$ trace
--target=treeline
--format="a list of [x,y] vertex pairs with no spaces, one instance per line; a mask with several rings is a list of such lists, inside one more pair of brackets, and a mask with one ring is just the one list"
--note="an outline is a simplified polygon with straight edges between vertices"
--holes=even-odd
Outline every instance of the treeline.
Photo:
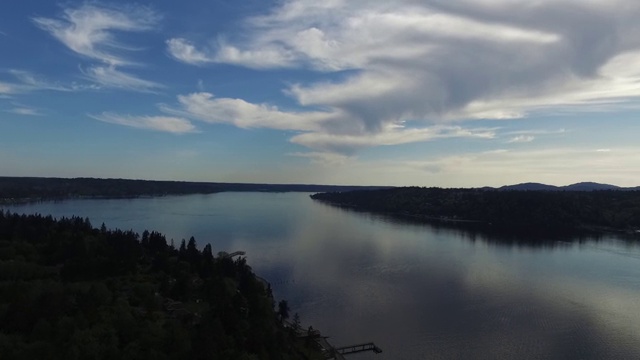
[[6,203],[24,200],[44,200],[88,197],[123,198],[145,196],[179,195],[190,194],[207,194],[228,191],[292,192],[290,191],[309,192],[342,191],[375,188],[373,187],[288,184],[261,184],[164,181],[116,179],[82,178],[50,178],[28,177],[0,177],[0,203]]
[[640,191],[501,191],[478,189],[456,189],[406,187],[382,190],[323,193],[311,195],[314,199],[337,205],[375,212],[417,217],[433,221],[459,222],[472,221],[496,228],[515,230],[556,231],[616,229],[630,231],[640,229]]
[[0,358],[7,359],[244,359],[323,359],[313,342],[306,342],[295,337],[293,330],[283,326],[280,320],[288,316],[288,307],[285,301],[280,301],[277,313],[270,287],[256,277],[242,257],[234,260],[224,255],[214,256],[212,247],[208,243],[201,252],[193,238],[178,245],[168,244],[164,236],[156,232],[145,231],[141,236],[131,231],[109,230],[103,225],[100,229],[93,228],[88,219],[74,218],[56,220],[49,216],[11,214],[0,211]]

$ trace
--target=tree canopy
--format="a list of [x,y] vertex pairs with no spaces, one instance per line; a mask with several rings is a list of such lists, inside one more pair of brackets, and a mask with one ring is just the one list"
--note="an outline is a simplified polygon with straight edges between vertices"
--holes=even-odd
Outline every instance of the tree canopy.
[[164,236],[156,231],[145,231],[141,237],[132,231],[108,230],[104,225],[96,230],[87,219],[75,217],[56,220],[49,216],[12,214],[0,211],[0,355],[5,359],[322,359],[314,344],[298,340],[278,319],[273,298],[261,280],[254,275],[244,258],[213,257],[210,243],[200,252],[193,237],[181,250],[168,245]]
[[634,231],[640,228],[640,191],[605,190],[601,191],[509,191],[474,189],[453,189],[407,187],[381,190],[323,193],[311,195],[314,199],[337,205],[375,212],[417,217],[428,220],[464,223],[475,222],[499,228],[529,231],[587,230],[615,230]]

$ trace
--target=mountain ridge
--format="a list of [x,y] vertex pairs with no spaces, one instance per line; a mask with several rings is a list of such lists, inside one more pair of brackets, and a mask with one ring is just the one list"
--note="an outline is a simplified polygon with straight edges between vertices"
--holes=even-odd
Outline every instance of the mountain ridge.
[[558,186],[532,182],[525,183],[521,183],[511,185],[507,185],[495,188],[484,188],[503,191],[597,191],[616,190],[631,191],[640,190],[640,187],[622,187],[610,184],[606,184],[594,182],[580,182],[563,186]]

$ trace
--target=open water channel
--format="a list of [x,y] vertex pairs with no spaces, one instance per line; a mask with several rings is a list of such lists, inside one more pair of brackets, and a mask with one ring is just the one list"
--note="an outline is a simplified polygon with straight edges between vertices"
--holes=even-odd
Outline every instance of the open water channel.
[[311,325],[323,333],[335,347],[372,341],[383,350],[383,354],[363,353],[349,357],[353,359],[585,359],[640,359],[640,242],[612,235],[592,238],[518,242],[472,232],[397,221],[387,217],[344,210],[313,201],[304,193],[220,193],[216,194],[111,200],[97,199],[39,203],[5,207],[13,212],[50,214],[56,217],[76,215],[89,218],[97,228],[104,222],[110,228],[160,231],[178,244],[184,238],[195,237],[200,248],[210,242],[215,252],[244,250],[249,263],[257,274],[271,282],[276,297],[288,299],[293,313],[298,312],[305,327]]

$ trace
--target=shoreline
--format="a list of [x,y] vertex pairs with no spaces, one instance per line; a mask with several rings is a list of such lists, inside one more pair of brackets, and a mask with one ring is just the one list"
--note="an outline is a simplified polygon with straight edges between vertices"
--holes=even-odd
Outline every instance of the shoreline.
[[591,224],[580,224],[579,226],[557,227],[541,228],[534,224],[521,224],[509,226],[495,222],[480,220],[454,218],[443,216],[436,216],[419,214],[407,212],[396,212],[371,210],[361,206],[311,197],[311,199],[327,205],[363,213],[373,214],[385,216],[396,219],[423,223],[431,225],[447,225],[454,229],[477,230],[492,232],[502,232],[515,235],[522,234],[530,235],[532,231],[535,233],[545,234],[562,235],[568,234],[577,235],[595,235],[614,234],[623,235],[640,236],[640,230],[617,228]]

